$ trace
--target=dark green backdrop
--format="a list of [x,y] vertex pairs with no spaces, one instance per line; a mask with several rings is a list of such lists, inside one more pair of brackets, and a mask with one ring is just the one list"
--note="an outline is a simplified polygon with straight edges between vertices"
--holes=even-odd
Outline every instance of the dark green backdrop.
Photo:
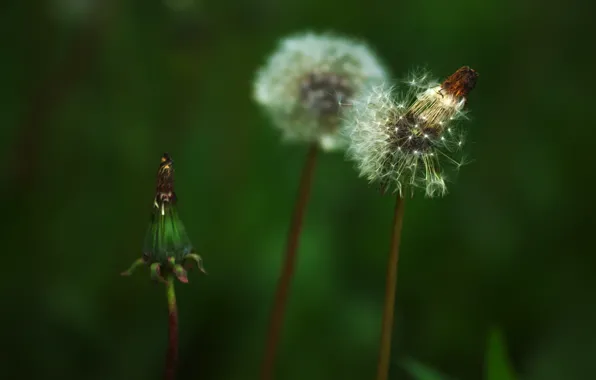
[[[126,279],[118,276],[141,252],[159,158],[167,150],[176,161],[180,213],[195,244],[201,249],[209,276],[190,275],[190,284],[177,286],[180,312],[180,379],[248,380],[257,378],[267,321],[305,146],[280,144],[279,136],[251,99],[253,75],[282,36],[302,30],[330,30],[366,38],[385,60],[397,80],[421,64],[442,77],[467,64],[482,75],[469,101],[470,116],[468,152],[474,162],[463,168],[448,197],[438,200],[415,199],[407,202],[399,273],[392,379],[409,379],[399,363],[411,357],[459,380],[483,380],[486,339],[492,325],[502,329],[511,361],[523,380],[586,380],[596,372],[596,260],[593,243],[594,123],[594,5],[578,1],[466,1],[254,0],[82,1],[54,0],[45,2],[5,1],[0,6],[1,57],[0,62],[0,138],[2,153],[2,218],[1,333],[2,379],[160,379],[167,334],[164,287],[151,283],[147,271]],[[279,361],[278,380],[373,379],[375,370],[393,201],[362,180],[341,153],[321,156],[307,217]]]

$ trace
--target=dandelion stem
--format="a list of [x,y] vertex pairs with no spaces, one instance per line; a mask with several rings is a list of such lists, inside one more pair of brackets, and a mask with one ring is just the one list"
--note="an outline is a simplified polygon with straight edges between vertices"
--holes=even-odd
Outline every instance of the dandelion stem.
[[404,198],[398,195],[396,200],[390,249],[389,258],[387,266],[384,308],[382,323],[381,342],[380,347],[377,376],[377,380],[387,380],[389,371],[392,335],[392,331],[394,315],[394,307],[396,291],[399,250],[404,211]]
[[168,274],[166,281],[166,291],[168,306],[169,321],[168,342],[168,347],[166,355],[166,362],[164,380],[174,380],[176,371],[178,356],[178,315],[174,284],[174,277],[172,274]]
[[273,308],[271,314],[265,353],[262,365],[261,380],[271,380],[273,377],[275,357],[281,329],[290,286],[295,267],[297,253],[304,215],[310,194],[312,179],[315,167],[318,148],[314,143],[310,146],[302,172],[298,192],[298,196],[295,205],[291,221],[284,260],[276,291]]

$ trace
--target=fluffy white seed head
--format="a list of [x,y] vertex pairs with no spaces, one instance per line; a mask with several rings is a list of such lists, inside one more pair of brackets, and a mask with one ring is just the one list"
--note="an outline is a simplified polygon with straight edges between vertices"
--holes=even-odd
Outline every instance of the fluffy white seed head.
[[368,86],[384,82],[387,78],[386,71],[369,47],[362,42],[331,34],[317,34],[309,32],[290,36],[280,42],[278,48],[258,72],[254,85],[254,98],[267,111],[276,127],[281,130],[285,139],[294,141],[317,142],[325,151],[347,147],[347,140],[340,134],[339,127],[343,109],[340,105],[359,95]]
[[[462,68],[441,84],[427,79],[427,75],[419,76],[408,81],[408,90],[404,93],[397,93],[396,89],[387,85],[376,86],[367,94],[353,100],[351,109],[344,120],[343,132],[350,140],[347,156],[356,162],[361,175],[372,182],[379,182],[384,190],[390,188],[403,195],[408,191],[411,195],[416,188],[423,190],[427,197],[444,196],[447,192],[446,175],[448,166],[458,168],[464,163],[455,157],[463,145],[463,136],[455,121],[464,117],[463,109],[467,94],[474,86],[477,76],[476,72],[468,68]],[[463,69],[470,70],[454,83],[448,82]]]

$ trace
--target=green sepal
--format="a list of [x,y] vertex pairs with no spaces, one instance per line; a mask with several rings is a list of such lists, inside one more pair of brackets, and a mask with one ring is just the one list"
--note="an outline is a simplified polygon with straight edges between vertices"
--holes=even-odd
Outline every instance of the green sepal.
[[147,263],[145,259],[146,258],[140,258],[136,260],[135,260],[131,266],[130,265],[129,269],[121,273],[122,276],[130,276],[139,266],[146,265]]
[[150,269],[151,277],[153,280],[167,284],[167,283],[166,279],[162,276],[161,271],[161,264],[159,263],[154,263],[150,265]]
[[207,272],[204,268],[203,263],[201,256],[195,253],[190,253],[185,256],[185,260],[184,265],[188,270],[191,266],[189,265],[191,264],[190,260],[194,261],[196,264],[198,268],[202,273],[207,274]]
[[181,265],[178,264],[174,266],[174,273],[180,282],[184,283],[188,283],[187,272]]

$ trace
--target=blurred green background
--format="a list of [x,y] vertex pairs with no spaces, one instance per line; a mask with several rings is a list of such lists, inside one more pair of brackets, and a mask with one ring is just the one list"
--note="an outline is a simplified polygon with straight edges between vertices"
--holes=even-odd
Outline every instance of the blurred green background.
[[[3,379],[160,379],[168,332],[164,287],[151,283],[147,271],[124,279],[118,274],[140,255],[160,156],[166,150],[175,158],[180,212],[195,245],[201,250],[209,276],[191,272],[189,285],[177,285],[181,331],[179,379],[257,380],[267,321],[306,146],[281,144],[279,135],[251,99],[253,75],[282,36],[302,30],[331,30],[366,39],[386,61],[396,80],[423,64],[441,78],[466,64],[480,72],[479,83],[470,96],[467,151],[474,162],[463,168],[446,199],[427,200],[420,196],[406,203],[396,310],[392,379],[410,379],[400,364],[411,357],[455,379],[485,380],[485,350],[491,326],[500,327],[509,359],[520,378],[532,380],[593,379],[596,372],[596,260],[593,235],[594,116],[594,2],[492,1],[227,0],[217,1],[181,0],[145,1],[54,0],[41,2],[3,1],[0,7],[1,44],[0,139],[3,158],[1,329]],[[375,373],[393,200],[366,183],[340,153],[320,156],[278,362],[278,380],[372,379]]]

